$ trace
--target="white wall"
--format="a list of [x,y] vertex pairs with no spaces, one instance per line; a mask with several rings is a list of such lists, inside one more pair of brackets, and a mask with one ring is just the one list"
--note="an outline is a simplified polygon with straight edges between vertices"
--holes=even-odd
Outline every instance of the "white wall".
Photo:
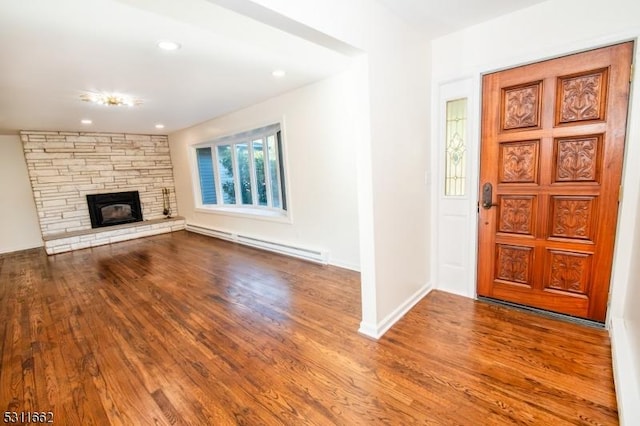
[[[636,0],[614,0],[604,3],[594,0],[551,0],[432,41],[433,85],[434,94],[441,84],[456,79],[473,78],[476,94],[480,94],[480,75],[484,73],[637,38],[640,34],[640,3]],[[636,76],[632,88],[623,180],[624,194],[619,217],[608,324],[619,320],[632,326],[611,329],[614,346],[621,342],[625,347],[614,347],[614,353],[629,353],[629,365],[616,365],[616,382],[622,419],[625,424],[638,424],[640,402],[637,398],[640,379],[637,374],[629,374],[640,367],[640,351],[637,343],[640,339],[640,327],[634,326],[639,318],[637,303],[640,298],[640,283],[637,269],[632,269],[640,256],[640,241],[634,237],[634,230],[638,224],[640,173],[638,162],[640,150],[640,81]],[[632,404],[624,403],[625,396],[635,393],[636,397]],[[625,330],[626,336],[614,336],[612,330]],[[475,264],[475,257],[470,261]]]
[[[312,249],[330,250],[330,263],[359,270],[356,150],[354,143],[353,102],[354,73],[347,71],[337,76],[170,135],[171,156],[173,160],[179,211],[189,223]],[[284,118],[283,136],[288,174],[287,188],[289,207],[293,220],[292,224],[195,211],[192,176],[188,154],[191,145],[211,140],[218,137],[280,121]]]
[[[356,48],[366,53],[366,65],[360,68],[361,78],[368,86],[358,96],[362,111],[369,115],[356,122],[359,172],[358,188],[361,232],[362,298],[362,320],[360,332],[378,338],[429,290],[429,188],[424,180],[428,167],[430,52],[429,43],[420,32],[373,0],[307,0],[301,1],[273,0],[237,0],[244,4],[253,3],[269,9]],[[280,29],[288,30],[284,23]]]
[[[429,253],[428,236],[429,211],[428,207],[429,191],[425,176],[428,168],[429,98],[429,51],[427,43],[411,42],[389,36],[385,45],[369,53],[371,114],[372,180],[375,247],[376,301],[376,319],[363,318],[362,331],[379,336],[429,290]],[[375,332],[368,331],[375,325]]]
[[3,253],[38,247],[43,245],[34,201],[28,175],[21,141],[18,135],[0,135],[0,192],[4,200],[0,209],[0,253]]
[[[623,394],[618,394],[619,405],[624,407],[624,424],[635,425],[640,424],[640,310],[637,305],[640,300],[640,285],[637,278],[640,274],[640,221],[638,219],[633,234],[632,248],[629,252],[632,261],[630,265],[628,277],[629,278],[622,317],[612,317],[612,339],[614,347],[614,355],[618,372],[616,379],[625,390]],[[640,211],[640,197],[638,197],[636,211]]]

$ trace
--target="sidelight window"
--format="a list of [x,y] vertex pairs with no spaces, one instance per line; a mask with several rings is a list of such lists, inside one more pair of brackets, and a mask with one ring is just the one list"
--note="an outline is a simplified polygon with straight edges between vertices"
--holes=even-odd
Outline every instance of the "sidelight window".
[[467,129],[467,98],[453,100],[446,102],[446,128],[445,189],[445,196],[464,196],[466,184],[467,140],[466,127]]

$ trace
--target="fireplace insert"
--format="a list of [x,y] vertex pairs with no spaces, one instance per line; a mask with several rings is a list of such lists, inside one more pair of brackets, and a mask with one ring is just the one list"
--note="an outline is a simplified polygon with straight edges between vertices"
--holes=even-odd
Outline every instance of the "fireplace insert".
[[100,194],[88,194],[87,199],[92,228],[112,226],[127,223],[143,221],[142,212],[138,191],[123,192]]

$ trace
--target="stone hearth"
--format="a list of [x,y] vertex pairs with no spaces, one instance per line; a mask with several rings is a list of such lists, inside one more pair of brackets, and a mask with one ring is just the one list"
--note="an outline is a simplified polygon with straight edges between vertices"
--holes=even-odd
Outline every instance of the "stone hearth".
[[61,234],[53,236],[44,237],[45,250],[49,255],[87,248],[165,233],[172,232],[185,229],[185,219],[181,217],[176,217],[168,219],[158,219],[113,226],[106,228],[98,228]]

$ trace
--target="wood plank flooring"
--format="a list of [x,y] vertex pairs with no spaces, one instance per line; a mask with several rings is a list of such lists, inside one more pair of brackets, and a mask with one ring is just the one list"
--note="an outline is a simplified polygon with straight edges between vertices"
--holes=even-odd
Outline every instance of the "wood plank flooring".
[[279,425],[371,425],[376,424],[489,425],[512,424],[551,425],[575,424],[600,425],[618,424],[612,376],[609,338],[606,332],[435,291],[428,295],[378,342],[357,334],[360,318],[359,274],[350,271],[315,265],[183,231],[48,257],[40,249],[0,255],[0,408],[2,412],[53,412],[54,424],[67,425]]

